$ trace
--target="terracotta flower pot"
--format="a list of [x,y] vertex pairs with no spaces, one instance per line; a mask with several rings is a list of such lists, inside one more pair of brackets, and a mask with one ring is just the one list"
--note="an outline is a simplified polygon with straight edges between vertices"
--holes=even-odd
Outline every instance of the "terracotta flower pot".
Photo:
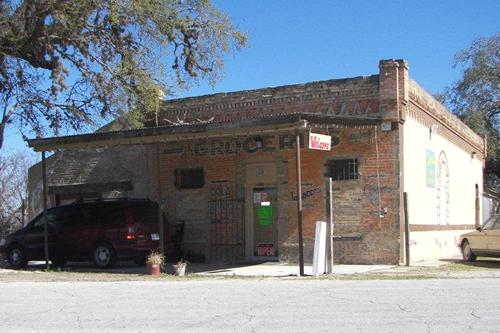
[[159,276],[161,271],[161,268],[159,264],[155,264],[147,263],[147,265],[148,273],[153,276]]

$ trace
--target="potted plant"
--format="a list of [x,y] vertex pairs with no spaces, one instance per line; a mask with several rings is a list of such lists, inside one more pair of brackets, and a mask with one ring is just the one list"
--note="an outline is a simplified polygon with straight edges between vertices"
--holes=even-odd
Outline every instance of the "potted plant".
[[155,276],[159,276],[165,261],[165,258],[163,254],[157,251],[152,251],[148,256],[146,261],[149,274]]
[[183,257],[181,260],[176,263],[178,264],[173,265],[174,270],[174,274],[177,276],[185,276],[187,264],[188,264],[188,260],[187,262]]

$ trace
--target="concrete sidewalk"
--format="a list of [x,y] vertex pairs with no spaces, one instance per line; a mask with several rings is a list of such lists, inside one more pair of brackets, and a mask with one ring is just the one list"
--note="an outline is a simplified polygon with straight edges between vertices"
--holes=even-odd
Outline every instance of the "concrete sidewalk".
[[[291,264],[275,262],[267,262],[263,263],[249,263],[240,265],[208,264],[190,264],[188,267],[188,272],[198,275],[211,275],[234,276],[257,276],[274,277],[295,276],[299,276],[299,266],[296,264]],[[412,263],[410,267],[402,265],[352,265],[342,264],[334,265],[332,274],[349,275],[360,274],[374,272],[397,272],[415,269],[421,267],[438,267],[449,264],[451,262],[461,260],[458,256],[457,258],[441,259]],[[304,272],[306,276],[312,276],[312,265],[305,265]]]
[[[210,264],[190,263],[187,268],[187,273],[202,276],[215,276],[272,277],[299,276],[299,266],[296,264],[290,264],[275,262],[265,262],[263,263],[227,264]],[[142,274],[146,272],[145,266],[138,266],[131,262],[119,262],[112,268],[103,270],[97,268],[90,262],[71,262],[61,270],[69,272],[93,273]],[[343,275],[390,271],[401,266],[389,265],[334,265],[333,274],[343,274]],[[31,261],[27,267],[26,272],[30,271],[34,272],[43,270],[45,267],[45,263],[41,261]],[[305,265],[304,270],[305,275],[312,276],[312,265]],[[165,264],[164,272],[173,273],[172,263]],[[11,270],[6,266],[0,267],[0,272],[6,273]]]
[[[262,263],[226,264],[212,264],[190,263],[187,268],[187,273],[199,276],[270,277],[287,277],[299,275],[299,266],[296,264],[291,264],[275,262],[266,262]],[[450,261],[436,260],[432,261],[412,264],[411,267],[392,265],[334,265],[333,270],[333,274],[342,275],[351,275],[369,273],[403,273],[418,267],[438,267],[450,263]],[[146,273],[146,268],[143,266],[138,266],[131,262],[119,262],[112,268],[103,270],[97,268],[90,262],[71,262],[61,270],[65,272],[84,273],[136,274],[142,275]],[[32,261],[24,272],[40,272],[44,270],[45,266],[44,262],[40,261],[36,262]],[[305,265],[304,272],[306,276],[312,276],[312,265]],[[169,273],[173,273],[172,263],[167,263],[164,268],[164,272]],[[13,271],[5,266],[0,267],[0,273],[8,273]]]
[[[222,265],[200,264],[192,264],[188,266],[188,272],[197,275],[241,276],[249,277],[252,276],[274,277],[299,276],[299,266],[294,264],[289,264],[274,262],[267,262],[265,263],[238,265]],[[355,274],[379,271],[388,271],[398,266],[390,265],[334,265],[333,272],[335,274]],[[312,276],[312,265],[305,265],[304,270],[305,275]]]

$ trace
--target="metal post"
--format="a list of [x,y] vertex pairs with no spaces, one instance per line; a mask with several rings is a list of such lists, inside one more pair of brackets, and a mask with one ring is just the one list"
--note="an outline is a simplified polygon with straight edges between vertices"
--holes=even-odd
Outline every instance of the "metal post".
[[46,268],[48,270],[50,269],[49,258],[48,235],[47,212],[47,188],[46,169],[46,165],[45,152],[42,152],[42,171],[43,193],[43,211],[44,233],[44,252],[45,256]]
[[329,177],[328,179],[329,213],[329,223],[327,224],[328,230],[327,229],[328,241],[327,246],[329,246],[329,261],[327,267],[327,273],[332,273],[333,271],[334,260],[333,243],[333,231],[334,227],[333,220],[333,192],[332,179],[333,178]]
[[479,189],[478,184],[475,184],[475,226],[476,228],[480,226],[481,225],[480,220],[480,206]]
[[404,206],[405,220],[405,262],[406,266],[410,266],[410,241],[409,224],[408,203],[408,197],[407,192],[404,192],[403,195]]
[[163,216],[162,203],[161,182],[160,178],[161,174],[161,166],[160,147],[160,143],[158,142],[156,146],[157,164],[157,183],[158,217],[159,224],[160,244],[160,250],[163,255],[164,253],[164,225]]
[[25,212],[26,208],[25,203],[25,199],[21,197],[21,219],[22,227],[26,226],[25,225]]
[[159,110],[160,98],[161,98],[159,94],[157,99],[156,97],[155,112],[155,119],[156,127],[159,127]]
[[300,276],[304,276],[304,267],[303,248],[303,244],[302,221],[303,216],[302,207],[302,200],[301,177],[301,168],[300,145],[300,135],[298,131],[296,133],[296,156],[297,178],[297,209],[298,231],[299,253],[299,264]]
[[[160,246],[160,251],[164,256],[164,247],[165,249],[164,242],[165,242],[164,237],[164,228],[163,213],[162,204],[161,181],[160,177],[161,175],[161,165],[160,142],[158,142],[156,146],[157,164],[157,187],[158,209],[158,215]],[[155,100],[155,112],[156,118],[155,116],[156,127],[159,128],[159,116],[160,100],[165,96],[162,90],[158,89],[158,94]]]

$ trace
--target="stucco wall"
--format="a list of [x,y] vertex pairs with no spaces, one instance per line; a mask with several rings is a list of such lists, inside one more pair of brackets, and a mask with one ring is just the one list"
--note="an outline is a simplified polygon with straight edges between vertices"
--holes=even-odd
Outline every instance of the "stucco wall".
[[459,145],[450,141],[450,133],[446,131],[443,123],[422,120],[410,113],[404,124],[404,191],[408,193],[410,229],[410,255],[411,261],[419,261],[442,257],[447,257],[460,254],[456,244],[459,235],[474,227],[476,218],[476,184],[482,192],[482,171],[483,163],[478,154],[472,156],[472,149],[465,144]]

